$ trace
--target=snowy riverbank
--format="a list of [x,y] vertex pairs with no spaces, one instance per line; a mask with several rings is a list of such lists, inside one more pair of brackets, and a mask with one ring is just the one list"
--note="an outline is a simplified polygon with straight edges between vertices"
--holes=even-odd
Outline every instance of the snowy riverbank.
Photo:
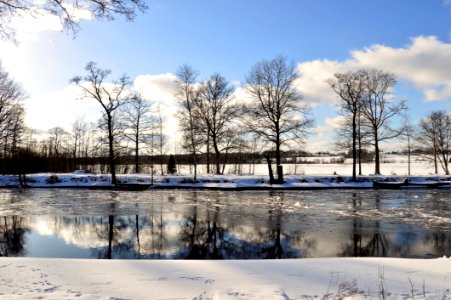
[[[285,183],[281,184],[270,184],[268,176],[246,175],[208,175],[198,176],[196,181],[194,181],[192,175],[173,175],[164,176],[145,174],[123,174],[118,176],[119,182],[124,185],[131,185],[154,188],[194,188],[217,189],[315,189],[338,188],[373,188],[373,181],[396,182],[408,178],[410,182],[418,184],[440,182],[445,184],[439,188],[451,188],[451,176],[436,175],[422,176],[387,176],[383,175],[375,176],[359,176],[357,182],[351,182],[351,176],[332,175],[328,176],[324,175],[313,176],[293,175],[289,175],[285,176]],[[29,174],[26,177],[28,187],[43,188],[49,188],[53,187],[66,188],[113,188],[109,174],[105,175],[74,172],[75,173],[53,174],[47,173]],[[0,178],[0,187],[12,187],[18,185],[18,177],[13,175],[2,175]],[[417,185],[415,188],[422,187]]]
[[451,299],[451,258],[423,259],[360,258],[335,258],[319,259],[224,261],[108,260],[48,259],[24,258],[0,258],[0,299],[28,299],[32,298],[49,299],[287,299],[335,299],[348,296],[352,299],[382,299],[384,294],[386,299]]

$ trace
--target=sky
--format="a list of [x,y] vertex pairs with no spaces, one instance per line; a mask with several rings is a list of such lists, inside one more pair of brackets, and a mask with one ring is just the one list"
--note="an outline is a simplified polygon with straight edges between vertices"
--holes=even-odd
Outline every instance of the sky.
[[415,123],[430,111],[440,109],[450,111],[451,95],[451,0],[340,0],[227,0],[148,0],[149,10],[144,14],[139,14],[133,23],[119,17],[113,22],[93,20],[86,14],[80,14],[81,23],[80,30],[75,36],[62,31],[62,26],[54,16],[46,15],[12,20],[18,35],[18,45],[0,40],[0,62],[15,80],[23,85],[29,97],[25,100],[27,125],[44,132],[57,125],[68,129],[78,117],[92,122],[100,118],[101,106],[93,101],[78,99],[78,89],[69,82],[72,77],[84,74],[84,67],[88,61],[96,61],[101,68],[112,70],[111,81],[125,73],[129,75],[135,87],[151,100],[159,103],[167,119],[166,132],[175,144],[177,126],[172,114],[177,110],[173,94],[174,73],[181,64],[188,64],[198,71],[201,80],[218,71],[237,89],[236,97],[242,96],[246,76],[255,63],[282,55],[295,64],[301,76],[296,87],[304,97],[303,101],[311,107],[315,125],[306,143],[306,148],[311,151],[330,150],[333,146],[334,129],[338,126],[340,117],[336,108],[336,97],[325,82],[334,73],[373,67],[393,72],[398,80],[394,95],[407,100],[411,122]]

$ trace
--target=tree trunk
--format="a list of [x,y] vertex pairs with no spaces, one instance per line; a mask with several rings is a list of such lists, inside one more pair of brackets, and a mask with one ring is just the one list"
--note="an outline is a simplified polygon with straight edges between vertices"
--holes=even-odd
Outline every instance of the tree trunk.
[[374,134],[375,150],[375,175],[380,175],[380,155],[379,151],[378,136],[377,131],[376,129]]
[[215,138],[213,138],[213,145],[215,153],[215,161],[216,171],[216,175],[221,175],[220,160],[220,152],[218,147],[217,142]]
[[279,129],[277,125],[276,127],[277,131],[276,140],[276,157],[277,173],[278,177],[277,179],[277,183],[283,183],[283,172],[281,164],[281,153],[280,144],[281,144],[280,140]]
[[353,158],[352,167],[352,182],[356,182],[356,165],[357,157],[356,142],[357,136],[356,113],[353,113],[352,124],[352,160]]
[[434,166],[435,174],[438,174],[438,164],[437,153],[437,149],[435,145],[434,146],[433,152],[434,156]]
[[284,183],[283,172],[283,166],[281,165],[277,165],[277,172],[278,178],[277,182],[280,184]]
[[271,160],[269,156],[269,154],[265,154],[267,155],[265,156],[268,166],[269,175],[270,179],[270,184],[276,183],[275,182],[273,172],[271,164]]
[[135,158],[134,156],[135,164],[135,173],[139,173],[139,144],[138,135],[136,135],[135,138]]
[[206,162],[207,174],[210,174],[210,145],[209,136],[207,133],[207,141],[206,145],[207,149],[206,154],[207,158],[206,156]]
[[111,114],[108,114],[107,118],[108,122],[108,131],[109,151],[109,161],[111,177],[111,183],[115,185],[116,184],[117,184],[116,174],[115,165],[114,146],[114,138],[112,126],[112,118]]

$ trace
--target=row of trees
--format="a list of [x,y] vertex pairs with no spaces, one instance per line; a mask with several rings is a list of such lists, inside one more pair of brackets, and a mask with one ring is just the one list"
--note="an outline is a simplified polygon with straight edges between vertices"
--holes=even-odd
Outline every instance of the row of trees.
[[[359,166],[358,174],[361,175],[361,169],[362,155],[370,146],[374,146],[375,164],[375,174],[380,174],[380,143],[384,141],[398,137],[407,137],[408,143],[407,147],[409,154],[413,146],[411,139],[416,142],[415,149],[433,156],[436,174],[438,161],[443,168],[445,174],[449,175],[449,157],[451,150],[451,116],[445,111],[433,111],[420,121],[417,128],[409,124],[406,112],[407,108],[405,100],[397,98],[393,95],[396,79],[393,73],[372,69],[364,69],[353,72],[339,73],[327,81],[338,97],[337,104],[344,119],[343,123],[337,134],[337,147],[344,150],[351,149],[353,164],[352,179],[356,181],[357,165]],[[393,119],[400,116],[404,117],[404,124],[396,128],[392,126]]]
[[[234,96],[234,90],[224,77],[217,73],[198,81],[198,73],[191,67],[186,65],[179,67],[174,93],[179,105],[176,115],[182,136],[182,148],[190,157],[190,162],[194,167],[194,181],[197,175],[197,164],[201,161],[207,164],[207,172],[222,174],[230,156],[247,157],[249,153],[262,152],[268,163],[268,171],[272,183],[283,183],[282,154],[288,149],[300,149],[313,122],[308,109],[294,85],[299,76],[294,65],[289,63],[283,56],[257,63],[247,75],[245,89],[250,98],[241,104]],[[2,137],[2,159],[7,159],[15,165],[14,160],[33,153],[38,156],[55,158],[54,163],[68,163],[62,158],[72,158],[71,162],[88,157],[106,157],[113,183],[117,183],[116,172],[119,157],[133,156],[134,172],[140,172],[142,154],[159,157],[160,171],[164,173],[166,160],[165,153],[164,119],[160,107],[144,98],[140,93],[131,90],[129,78],[125,75],[112,82],[110,78],[111,73],[90,62],[85,67],[86,75],[74,77],[71,82],[79,86],[82,92],[82,97],[96,100],[102,108],[102,116],[97,124],[89,124],[80,119],[74,122],[69,133],[58,126],[49,130],[48,139],[37,142],[33,137],[33,131],[25,127],[22,101],[26,92],[2,69],[0,73],[0,126]],[[391,126],[392,120],[406,112],[405,100],[394,98],[393,91],[396,81],[394,74],[372,69],[336,74],[327,82],[339,97],[338,104],[345,121],[339,131],[337,143],[343,150],[350,150],[353,158],[353,180],[357,175],[357,166],[361,166],[362,157],[373,145],[375,158],[375,173],[380,174],[379,143],[391,138],[406,136],[409,141],[408,147],[431,154],[437,168],[439,163],[448,175],[451,138],[450,117],[446,111],[435,111],[419,122],[418,128],[406,125],[396,128]],[[273,176],[272,158],[277,166],[277,177]],[[90,160],[85,160],[87,166]]]
[[308,107],[301,102],[302,97],[295,88],[295,81],[300,77],[294,65],[287,62],[284,57],[277,57],[272,60],[259,62],[251,70],[246,78],[246,89],[251,98],[249,103],[238,103],[232,96],[233,91],[226,80],[220,74],[214,74],[202,82],[198,82],[197,73],[189,66],[185,65],[179,68],[177,75],[176,89],[175,93],[180,107],[177,116],[183,137],[183,146],[186,151],[191,154],[194,167],[194,180],[196,180],[197,164],[197,154],[202,153],[207,153],[207,158],[212,146],[215,156],[216,174],[221,174],[220,163],[221,153],[229,151],[240,147],[243,142],[243,136],[248,137],[247,141],[260,139],[270,145],[269,149],[273,150],[277,168],[277,180],[273,175],[271,159],[268,151],[266,156],[271,183],[283,183],[283,170],[281,165],[282,147],[287,144],[302,143],[312,122],[308,114]]

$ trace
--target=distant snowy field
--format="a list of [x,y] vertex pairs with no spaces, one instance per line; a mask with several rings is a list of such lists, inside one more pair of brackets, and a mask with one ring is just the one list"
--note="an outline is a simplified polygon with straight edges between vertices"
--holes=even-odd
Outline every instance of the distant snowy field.
[[[352,175],[352,159],[346,159],[344,163],[330,163],[338,158],[334,156],[328,156],[324,157],[309,157],[304,160],[310,163],[284,164],[284,173],[294,175],[331,175],[335,173],[341,175]],[[406,176],[408,173],[408,166],[407,157],[398,155],[385,155],[381,161],[381,174],[386,175],[395,175]],[[261,163],[253,165],[251,164],[244,164],[240,166],[232,165],[227,165],[223,174],[239,174],[268,175],[268,170],[267,165]],[[431,175],[435,173],[433,162],[423,157],[417,156],[411,156],[410,175]],[[362,175],[367,175],[374,174],[375,168],[373,163],[362,163]],[[194,172],[191,166],[183,165],[178,167],[180,174],[188,174]],[[198,168],[198,172],[201,174],[206,174],[206,166],[201,164]],[[445,174],[439,164],[438,169],[438,174]],[[159,167],[155,168],[159,171]]]

